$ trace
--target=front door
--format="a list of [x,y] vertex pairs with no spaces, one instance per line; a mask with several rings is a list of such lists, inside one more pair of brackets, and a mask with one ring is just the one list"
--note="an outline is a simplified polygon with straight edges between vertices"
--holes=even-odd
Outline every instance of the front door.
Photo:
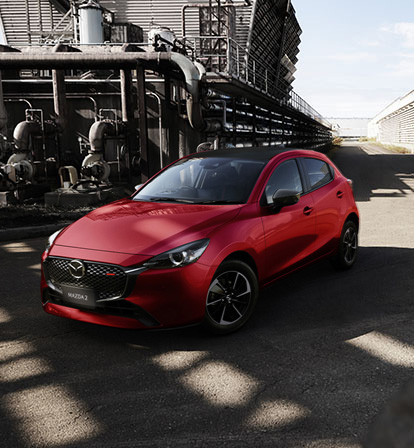
[[[290,159],[278,165],[273,172],[266,185],[261,202],[262,220],[266,245],[266,257],[265,280],[269,281],[305,263],[309,260],[314,250],[315,232],[315,223],[313,199],[310,194],[304,194],[304,188],[296,160]],[[272,209],[272,196],[279,189],[292,190],[301,195],[297,204],[284,207],[276,214]]]

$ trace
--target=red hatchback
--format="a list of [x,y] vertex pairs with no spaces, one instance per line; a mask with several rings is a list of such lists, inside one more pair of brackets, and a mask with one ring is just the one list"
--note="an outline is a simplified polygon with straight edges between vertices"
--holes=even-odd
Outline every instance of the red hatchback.
[[260,288],[301,267],[324,257],[331,257],[337,267],[348,269],[356,260],[359,219],[350,180],[346,179],[327,157],[319,153],[305,150],[283,150],[250,148],[213,151],[193,154],[170,165],[144,184],[133,196],[99,208],[52,236],[42,258],[41,296],[44,310],[51,314],[92,323],[125,328],[164,328],[202,322],[210,331],[220,334],[232,332],[246,323],[255,308]]

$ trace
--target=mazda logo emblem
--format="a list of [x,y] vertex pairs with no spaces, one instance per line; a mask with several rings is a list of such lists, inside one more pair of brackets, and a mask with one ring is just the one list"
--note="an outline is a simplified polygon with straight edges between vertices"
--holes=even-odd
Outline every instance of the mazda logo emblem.
[[86,271],[85,265],[79,260],[72,260],[69,264],[68,269],[73,278],[77,279],[81,279],[85,275]]

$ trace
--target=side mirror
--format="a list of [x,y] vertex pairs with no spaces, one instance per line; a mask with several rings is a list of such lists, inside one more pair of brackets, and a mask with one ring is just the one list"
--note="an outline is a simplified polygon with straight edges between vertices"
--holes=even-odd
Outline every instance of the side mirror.
[[284,207],[293,205],[298,202],[300,198],[300,194],[293,190],[279,189],[274,194],[272,198],[273,202],[272,211],[277,213]]
[[135,185],[134,189],[135,187],[135,191],[139,189],[143,184],[137,184],[139,185]]

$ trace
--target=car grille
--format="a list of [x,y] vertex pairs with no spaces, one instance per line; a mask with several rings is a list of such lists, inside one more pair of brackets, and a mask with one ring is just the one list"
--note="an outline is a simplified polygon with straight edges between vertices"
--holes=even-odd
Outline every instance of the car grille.
[[44,267],[47,278],[51,282],[53,286],[61,292],[61,285],[85,288],[94,290],[98,292],[99,300],[121,296],[126,287],[127,277],[123,269],[119,266],[82,261],[85,266],[85,275],[80,279],[76,279],[70,274],[69,267],[69,263],[73,260],[60,258],[47,258],[44,263]]

